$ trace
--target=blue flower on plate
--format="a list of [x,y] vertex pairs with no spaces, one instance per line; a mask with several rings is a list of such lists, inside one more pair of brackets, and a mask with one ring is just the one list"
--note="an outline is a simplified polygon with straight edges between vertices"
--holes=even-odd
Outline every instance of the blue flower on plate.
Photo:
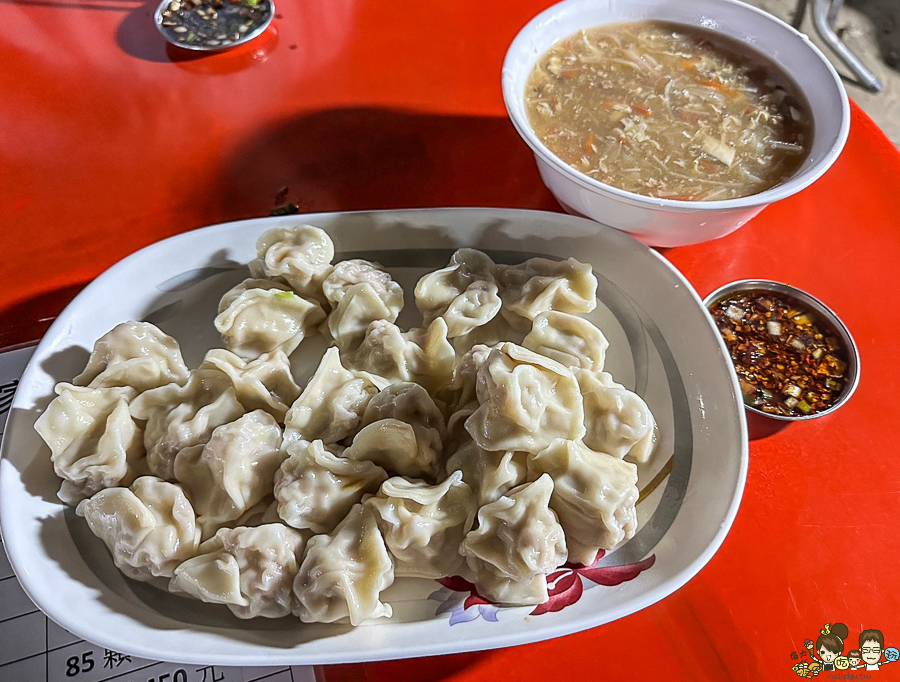
[[481,599],[472,597],[444,586],[430,595],[427,599],[440,602],[434,614],[439,615],[450,612],[450,626],[482,618],[490,622],[498,622],[498,607],[492,604],[484,603]]

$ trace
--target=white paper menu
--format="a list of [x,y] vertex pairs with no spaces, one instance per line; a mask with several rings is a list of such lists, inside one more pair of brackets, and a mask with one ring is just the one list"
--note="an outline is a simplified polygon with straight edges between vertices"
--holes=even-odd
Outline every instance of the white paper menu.
[[[45,616],[27,596],[15,576],[4,551],[0,550],[0,682],[104,682],[110,680],[123,682],[316,682],[314,668],[294,666],[241,668],[215,665],[202,666],[168,663],[138,658],[100,647],[80,639]],[[20,376],[33,350],[29,347],[0,353],[0,437],[3,432],[10,405]]]

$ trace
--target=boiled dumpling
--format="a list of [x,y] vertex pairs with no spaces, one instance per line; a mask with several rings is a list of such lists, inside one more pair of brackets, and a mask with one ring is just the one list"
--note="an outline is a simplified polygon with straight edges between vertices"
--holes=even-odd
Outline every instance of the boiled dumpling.
[[139,392],[171,383],[183,384],[188,379],[188,370],[183,360],[180,348],[176,340],[150,323],[130,321],[118,325],[104,335],[95,343],[85,370],[73,380],[74,385],[94,387],[130,387]]
[[478,371],[476,389],[479,407],[465,422],[465,427],[479,447],[486,450],[520,450],[535,453],[547,447],[554,438],[579,439],[585,432],[581,394],[572,371],[558,363],[514,344],[505,343],[493,349]]
[[428,578],[439,578],[457,574],[463,562],[458,550],[463,539],[471,527],[476,509],[474,496],[468,485],[463,480],[462,473],[457,471],[437,485],[429,485],[425,482],[397,477],[389,479],[382,484],[377,496],[365,502],[374,509],[388,549],[394,560],[395,575]]
[[147,449],[147,461],[151,472],[161,478],[170,479],[174,478],[174,460],[179,451],[185,447],[206,443],[216,427],[233,421],[246,412],[237,399],[231,379],[220,371],[213,369],[199,369],[191,371],[189,381],[183,386],[172,384],[147,391],[138,396],[129,406],[131,413],[136,419],[145,421],[144,442]]
[[461,409],[471,407],[473,412],[478,406],[476,387],[478,371],[490,355],[492,348],[481,343],[473,346],[461,356],[453,371],[452,380],[440,391],[439,396],[446,407],[447,414],[451,414]]
[[455,453],[464,446],[469,443],[474,443],[472,437],[466,429],[465,423],[478,408],[478,403],[471,403],[450,414],[447,423],[446,436],[444,440],[443,449],[445,454]]
[[323,291],[333,311],[328,318],[328,328],[342,352],[350,353],[358,349],[364,338],[368,327],[373,321],[380,320],[394,322],[402,309],[404,301],[402,289],[380,265],[360,259],[351,259],[337,264],[323,284]]
[[441,446],[440,440],[434,438],[434,430],[418,428],[397,419],[387,418],[378,420],[362,428],[355,436],[352,443],[342,454],[347,459],[373,462],[388,471],[397,475],[435,480],[440,470]]
[[255,277],[276,279],[287,284],[301,296],[317,300],[323,301],[322,283],[332,270],[331,262],[334,257],[334,245],[327,233],[319,228],[307,225],[273,228],[262,234],[257,241],[257,259],[250,263],[251,274]]
[[249,291],[258,289],[269,290],[282,293],[284,299],[289,299],[288,294],[297,294],[286,283],[263,277],[258,278],[252,277],[243,280],[224,293],[219,302],[217,312],[221,313],[229,307],[243,294]]
[[501,307],[501,303],[496,282],[480,281],[471,283],[467,289],[453,300],[442,316],[448,327],[448,338],[454,338],[466,336],[475,329],[486,325],[494,319]]
[[373,510],[358,503],[329,535],[317,535],[308,541],[306,553],[294,582],[293,589],[295,597],[294,613],[304,622],[348,622],[355,626],[367,620],[392,615],[391,606],[379,600],[381,592],[393,583],[395,573]]
[[445,435],[445,426],[443,414],[427,391],[421,385],[411,382],[398,382],[383,389],[368,402],[360,424],[364,427],[384,419],[396,419],[413,427],[417,441],[426,444],[434,451],[440,453]]
[[467,534],[460,550],[464,556],[479,594],[493,602],[515,604],[539,604],[548,600],[547,575],[567,561],[566,541],[563,530],[549,504],[554,487],[552,479],[545,474],[534,482],[523,484],[478,511],[477,528]]
[[368,403],[363,413],[362,423],[366,425],[378,420],[386,418],[396,418],[411,424],[416,424],[437,431],[439,437],[444,429],[444,419],[442,413],[429,393],[419,384],[412,382],[396,382],[380,390]]
[[269,493],[261,500],[249,508],[242,514],[238,518],[224,524],[223,527],[231,528],[235,528],[243,526],[254,527],[270,523],[283,523],[277,512],[277,502],[274,497],[273,491],[269,491]]
[[327,278],[323,281],[323,293],[333,310],[337,307],[353,286],[364,283],[368,284],[389,310],[396,310],[397,314],[402,310],[404,299],[403,291],[399,284],[393,280],[388,272],[379,264],[361,259],[349,259],[336,264]]
[[73,505],[105,488],[120,485],[128,485],[145,466],[142,460],[145,453],[141,428],[130,416],[128,404],[135,394],[134,389],[122,387],[102,388],[82,387],[60,382],[54,389],[58,395],[35,422],[35,429],[49,447],[55,472],[63,480],[58,495],[62,501]]
[[227,375],[232,381],[237,399],[247,411],[259,409],[265,410],[279,421],[283,421],[288,408],[300,396],[300,389],[294,381],[288,357],[281,349],[266,353],[249,362],[226,349],[212,349],[207,352],[200,369],[216,369]]
[[495,264],[485,253],[471,249],[459,249],[453,255],[448,266],[440,270],[427,274],[420,279],[415,289],[416,305],[422,313],[426,324],[439,317],[444,319],[448,327],[447,338],[452,339],[465,336],[475,329],[486,325],[494,319],[500,310],[502,303],[494,276]]
[[463,294],[472,285],[480,282],[495,283],[494,272],[496,265],[485,253],[474,249],[463,248],[456,251],[451,257],[449,264],[444,268],[427,274],[418,281],[414,291],[416,305],[424,317],[426,324],[446,313],[456,299]]
[[388,476],[385,470],[369,460],[356,461],[339,456],[326,450],[322,442],[317,440],[310,443],[292,443],[288,445],[288,458],[281,465],[274,478],[274,490],[279,516],[290,526],[300,529],[308,529],[316,533],[329,533],[366,493],[374,493]]
[[593,450],[620,458],[629,457],[639,463],[647,463],[655,447],[655,420],[648,406],[640,396],[614,381],[608,373],[579,370],[576,374],[583,397],[586,432],[583,438],[584,443]]
[[173,576],[169,583],[169,591],[176,593],[182,593],[208,603],[229,605],[245,609],[249,607],[250,601],[241,591],[241,576],[240,567],[236,558],[222,549],[221,544],[214,536],[199,546],[198,555],[188,559],[174,569]]
[[348,364],[358,369],[367,371],[393,382],[399,381],[419,383],[433,393],[448,383],[451,379],[456,358],[456,352],[447,338],[447,325],[443,318],[437,318],[425,328],[416,328],[404,333],[394,324],[385,320],[375,320],[367,328],[363,342],[351,356]]
[[451,413],[447,420],[447,424],[446,435],[443,446],[444,453],[448,455],[457,451],[467,443],[474,442],[472,437],[466,429],[465,423],[478,408],[477,403],[470,404]]
[[530,333],[524,338],[522,345],[528,349],[557,361],[570,368],[581,368],[592,371],[602,371],[608,342],[600,330],[589,321],[571,314],[555,311],[548,311],[535,316]]
[[349,354],[357,351],[365,338],[369,325],[376,321],[395,322],[402,306],[402,296],[398,301],[392,290],[380,290],[367,281],[349,286],[346,290],[342,290],[342,297],[328,317],[328,329],[341,351]]
[[527,453],[512,451],[487,451],[480,448],[470,439],[459,447],[446,461],[446,472],[461,471],[464,481],[471,487],[479,507],[494,501],[511,489],[528,481]]
[[529,329],[523,328],[514,328],[506,321],[502,315],[498,314],[485,324],[475,327],[466,334],[451,339],[451,343],[459,356],[463,355],[476,345],[494,346],[504,342],[511,342],[520,345]]
[[306,336],[310,334],[326,316],[319,302],[304,297],[272,281],[249,279],[233,288],[223,296],[219,306],[219,312],[214,322],[216,328],[222,335],[225,347],[244,359],[253,359],[264,353],[280,349],[289,354],[293,352]]
[[337,348],[331,347],[325,353],[315,373],[299,397],[292,405],[285,418],[285,442],[292,442],[322,440],[327,446],[342,440],[357,431],[365,408],[371,398],[387,383],[368,373],[346,369],[343,365]]
[[223,524],[238,518],[272,491],[275,472],[286,456],[281,449],[282,433],[280,427],[273,417],[263,410],[258,410],[245,414],[235,421],[216,427],[207,443],[184,448],[176,456],[174,462],[175,479],[182,484],[192,503],[204,536],[210,536]]
[[106,544],[116,565],[129,577],[139,580],[148,580],[154,577],[171,577],[178,565],[196,553],[200,536],[192,506],[179,486],[150,476],[137,478],[129,488],[119,487],[105,489],[78,504],[76,513],[85,518],[92,532]]
[[610,550],[633,536],[637,526],[635,507],[638,495],[636,466],[606,454],[595,452],[580,442],[557,440],[542,452],[529,458],[528,468],[531,475],[549,474],[555,483],[550,506],[556,513],[565,532],[570,561],[586,565],[593,564],[599,549]]
[[575,314],[591,312],[597,305],[596,295],[598,283],[589,265],[581,263],[573,258],[562,261],[555,261],[543,258],[533,258],[517,265],[497,266],[497,278],[501,288],[501,296],[503,303],[502,314],[514,327],[528,326],[540,313],[552,310]]
[[271,523],[255,527],[239,527],[219,530],[215,536],[200,546],[198,555],[185,561],[176,568],[168,589],[174,592],[182,592],[209,603],[225,604],[237,617],[245,619],[257,617],[278,618],[291,614],[293,581],[297,573],[306,540],[302,534],[280,523]]

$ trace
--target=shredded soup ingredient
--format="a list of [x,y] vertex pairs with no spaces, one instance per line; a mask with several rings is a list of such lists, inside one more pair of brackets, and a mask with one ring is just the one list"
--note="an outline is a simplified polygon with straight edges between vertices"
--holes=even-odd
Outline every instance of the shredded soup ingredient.
[[668,23],[647,21],[598,27],[582,31],[559,42],[538,60],[526,86],[525,104],[529,122],[543,143],[566,163],[597,180],[642,195],[675,200],[722,200],[755,194],[783,182],[796,171],[806,157],[812,134],[807,105],[786,76],[765,58],[736,43],[700,29]]

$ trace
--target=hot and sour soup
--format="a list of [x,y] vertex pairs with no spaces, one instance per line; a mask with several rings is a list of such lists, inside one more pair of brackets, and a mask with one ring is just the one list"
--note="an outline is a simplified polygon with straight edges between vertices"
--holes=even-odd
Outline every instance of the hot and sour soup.
[[664,22],[649,21],[609,25],[583,30],[557,43],[538,60],[526,85],[525,105],[529,121],[540,140],[565,163],[601,182],[641,195],[674,200],[722,200],[755,194],[775,186],[794,174],[806,158],[813,134],[808,106],[788,77],[770,61],[741,44],[706,30]]

